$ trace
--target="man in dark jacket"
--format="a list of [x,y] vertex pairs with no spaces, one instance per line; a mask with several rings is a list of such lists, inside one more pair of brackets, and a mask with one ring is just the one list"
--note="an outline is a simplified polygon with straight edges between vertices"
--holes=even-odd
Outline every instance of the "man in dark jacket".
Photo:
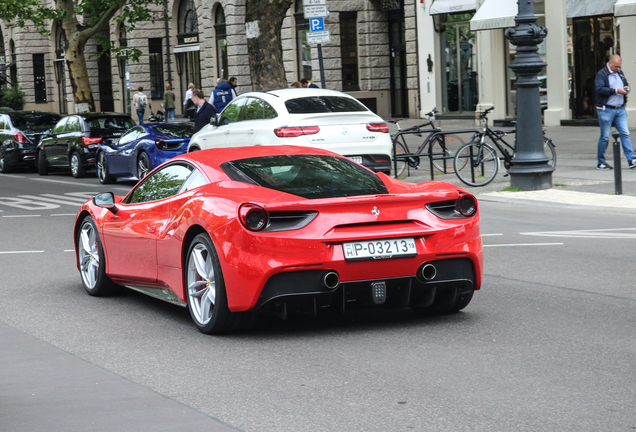
[[306,78],[302,78],[300,81],[301,84],[303,88],[321,88],[312,82],[308,82],[310,81]]
[[601,132],[598,142],[597,169],[602,170],[610,170],[614,168],[606,162],[605,155],[612,126],[615,126],[619,133],[623,152],[628,161],[629,169],[636,168],[636,156],[632,148],[625,109],[626,97],[630,90],[628,83],[621,68],[622,61],[619,55],[612,55],[606,66],[598,72],[595,80],[596,98],[596,106]]
[[209,123],[211,118],[216,114],[214,107],[205,101],[203,91],[197,89],[192,92],[192,100],[196,107],[196,112],[194,116],[194,121],[195,125],[194,129],[194,133],[196,133]]
[[233,98],[232,89],[229,83],[224,79],[220,79],[220,81],[213,92],[213,103],[217,113],[220,113],[225,107]]

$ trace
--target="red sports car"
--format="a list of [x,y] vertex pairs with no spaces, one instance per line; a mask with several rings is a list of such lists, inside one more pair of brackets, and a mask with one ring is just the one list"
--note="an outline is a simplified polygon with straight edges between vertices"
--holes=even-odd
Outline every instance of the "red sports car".
[[78,213],[74,231],[77,264],[87,293],[97,296],[113,294],[125,286],[188,308],[197,327],[204,333],[218,334],[250,327],[258,313],[286,316],[293,313],[319,313],[324,310],[343,311],[354,308],[377,306],[412,309],[425,313],[457,311],[466,307],[481,284],[483,261],[478,205],[474,196],[458,187],[444,182],[406,183],[370,170],[346,158],[324,150],[289,146],[263,146],[205,150],[181,155],[157,167],[123,198],[104,192],[85,203]]

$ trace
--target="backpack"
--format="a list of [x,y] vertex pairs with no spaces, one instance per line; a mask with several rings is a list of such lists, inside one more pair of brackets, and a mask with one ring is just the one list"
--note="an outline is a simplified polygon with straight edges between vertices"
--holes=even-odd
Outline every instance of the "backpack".
[[137,107],[139,108],[143,108],[146,106],[147,102],[146,95],[141,93],[138,95]]

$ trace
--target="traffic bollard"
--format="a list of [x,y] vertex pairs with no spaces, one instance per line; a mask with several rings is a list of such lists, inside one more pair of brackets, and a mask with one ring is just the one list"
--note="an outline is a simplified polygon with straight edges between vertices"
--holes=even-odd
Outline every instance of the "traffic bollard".
[[622,183],[621,160],[621,148],[619,140],[620,135],[618,131],[613,131],[612,136],[614,139],[613,145],[614,165],[615,189],[615,195],[622,195]]

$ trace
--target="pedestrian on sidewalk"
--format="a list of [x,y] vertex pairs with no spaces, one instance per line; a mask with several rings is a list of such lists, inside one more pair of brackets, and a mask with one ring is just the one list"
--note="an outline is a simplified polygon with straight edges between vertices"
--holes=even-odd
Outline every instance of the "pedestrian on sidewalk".
[[612,55],[606,66],[598,72],[595,80],[596,98],[596,107],[600,128],[600,136],[598,141],[597,170],[610,170],[614,168],[606,162],[605,155],[612,126],[616,127],[620,135],[621,144],[630,169],[636,168],[636,156],[632,148],[625,106],[630,87],[621,69],[622,61],[619,55]]
[[205,102],[203,91],[196,89],[192,93],[192,100],[196,108],[196,112],[194,115],[194,121],[195,125],[193,133],[197,133],[200,130],[205,126],[210,123],[210,119],[216,114],[214,107],[206,101]]
[[303,88],[321,88],[315,84],[316,83],[311,82],[306,78],[302,78],[300,81],[301,84]]
[[143,91],[143,86],[138,86],[138,92],[134,95],[133,100],[133,104],[136,108],[136,112],[138,116],[139,120],[139,124],[144,124],[144,120],[143,120],[145,112],[145,108],[147,104],[147,98]]
[[164,100],[163,105],[165,112],[165,121],[168,121],[169,117],[171,119],[170,121],[174,122],[175,120],[174,111],[175,113],[175,104],[176,98],[174,93],[171,89],[171,85],[168,83],[165,84]]
[[188,118],[192,121],[196,107],[192,100],[192,94],[195,89],[194,83],[188,83],[188,89],[186,92],[183,104],[184,113],[184,117]]
[[220,78],[218,83],[211,96],[210,101],[214,106],[216,110],[216,113],[220,113],[229,103],[233,98],[231,86],[224,78]]

